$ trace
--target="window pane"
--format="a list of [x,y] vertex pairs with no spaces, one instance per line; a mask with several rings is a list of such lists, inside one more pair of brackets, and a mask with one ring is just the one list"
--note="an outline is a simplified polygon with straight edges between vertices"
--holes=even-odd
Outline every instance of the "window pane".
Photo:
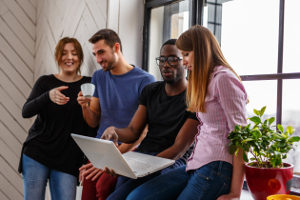
[[[276,73],[277,71],[278,38],[279,10],[279,0],[232,0],[234,1],[207,0],[206,8],[204,11],[204,24],[211,30],[212,30],[221,42],[221,47],[224,54],[229,63],[236,71],[240,75],[242,75]],[[220,5],[213,5],[208,2],[223,2],[220,10]],[[217,9],[218,13],[210,14]],[[214,9],[208,7],[216,7]]]
[[159,51],[162,44],[167,40],[171,38],[177,38],[183,32],[189,28],[191,19],[190,16],[192,7],[191,6],[191,0],[185,0],[165,6],[158,7],[151,10],[150,28],[149,45],[149,60],[148,65],[149,73],[153,74],[157,80],[162,80],[160,72],[158,67],[155,62],[155,58],[159,56]]
[[[296,135],[300,136],[300,106],[299,102],[300,94],[297,92],[295,92],[295,86],[300,85],[300,80],[284,80],[283,83],[283,93],[282,98],[283,104],[282,111],[283,109],[282,116],[282,124],[285,128],[288,126],[292,126],[295,130],[294,136],[295,135]],[[288,156],[287,162],[294,164],[294,171],[300,173],[300,144],[299,142],[297,148],[296,146],[296,151],[292,151]]]
[[300,80],[284,80],[283,83],[283,89],[282,100],[283,104],[282,111],[282,124],[287,126],[288,125],[289,125],[293,126],[296,130],[295,134],[296,134],[300,136],[300,103],[299,105],[300,94],[299,92],[295,92],[295,86],[300,85]]
[[249,117],[253,115],[253,109],[260,109],[265,106],[267,106],[265,113],[266,118],[267,117],[276,117],[276,99],[277,101],[276,95],[277,89],[276,91],[277,86],[277,82],[272,80],[273,81],[244,81],[243,83],[245,88],[248,95],[249,102],[247,105],[247,110]]
[[285,1],[285,20],[284,29],[285,27],[284,36],[284,43],[283,68],[283,72],[287,73],[290,72],[300,72],[298,59],[300,54],[300,27],[295,24],[299,24],[300,14],[299,9],[300,5],[300,1],[298,0],[287,0],[289,1]]

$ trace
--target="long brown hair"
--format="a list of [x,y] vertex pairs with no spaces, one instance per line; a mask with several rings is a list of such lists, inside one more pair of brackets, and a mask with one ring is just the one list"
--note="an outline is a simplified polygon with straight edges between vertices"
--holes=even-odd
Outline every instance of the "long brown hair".
[[60,39],[57,45],[56,44],[55,53],[55,59],[58,65],[60,65],[61,60],[63,53],[64,48],[67,43],[71,43],[74,44],[74,47],[76,51],[79,61],[79,65],[77,70],[77,74],[78,72],[80,73],[81,64],[83,63],[84,56],[83,51],[81,45],[77,39],[75,38],[65,37],[61,39]]
[[233,70],[224,57],[217,40],[214,36],[208,29],[204,27],[199,25],[195,25],[180,35],[176,43],[177,48],[184,51],[194,51],[194,63],[192,73],[189,73],[189,83],[187,89],[186,102],[189,110],[195,112],[205,112],[205,99],[210,76],[213,71],[215,66],[221,65],[228,68],[241,80],[239,76]]

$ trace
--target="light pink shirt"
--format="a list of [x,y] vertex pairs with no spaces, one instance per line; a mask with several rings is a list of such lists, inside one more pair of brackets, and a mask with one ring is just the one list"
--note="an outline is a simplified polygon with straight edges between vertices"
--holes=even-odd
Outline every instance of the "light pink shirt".
[[242,84],[232,71],[227,68],[222,66],[217,66],[211,75],[205,100],[206,113],[198,112],[197,117],[201,123],[198,126],[198,133],[196,137],[196,142],[194,151],[188,161],[186,169],[189,170],[197,169],[204,165],[214,161],[225,161],[232,164],[233,156],[229,152],[229,146],[228,148],[229,141],[227,137],[232,130],[234,130],[235,125],[246,125],[246,110],[247,94]]

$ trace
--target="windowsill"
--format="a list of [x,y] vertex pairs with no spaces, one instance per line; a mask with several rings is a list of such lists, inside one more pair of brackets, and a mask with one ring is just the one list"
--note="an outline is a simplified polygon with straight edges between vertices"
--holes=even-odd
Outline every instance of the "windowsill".
[[300,174],[294,174],[292,181],[291,192],[291,194],[300,195]]

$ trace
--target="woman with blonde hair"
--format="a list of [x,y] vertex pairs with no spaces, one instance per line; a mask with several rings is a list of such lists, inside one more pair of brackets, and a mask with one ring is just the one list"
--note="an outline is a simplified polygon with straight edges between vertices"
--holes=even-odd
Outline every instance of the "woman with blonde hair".
[[147,182],[139,187],[130,194],[126,199],[138,199],[142,197],[145,199],[172,199],[176,198],[184,200],[189,199],[213,200],[238,199],[241,193],[243,182],[244,172],[242,154],[240,151],[237,156],[230,155],[228,147],[229,141],[227,138],[228,134],[234,129],[235,125],[246,125],[246,113],[247,95],[239,77],[227,62],[222,53],[219,45],[216,39],[208,29],[200,25],[196,25],[180,35],[175,45],[182,51],[183,63],[189,71],[186,101],[189,111],[197,112],[197,117],[200,122],[198,129],[198,133],[195,138],[195,148],[187,163],[186,168],[180,168],[159,176],[151,181]]
[[48,179],[52,199],[74,200],[76,196],[76,192],[77,178],[79,174],[79,168],[83,163],[84,159],[84,155],[69,134],[74,133],[92,136],[96,136],[96,130],[89,127],[85,122],[81,111],[81,107],[77,102],[77,96],[80,91],[81,84],[90,82],[92,78],[80,75],[80,67],[83,61],[83,52],[80,43],[74,38],[65,37],[60,40],[57,45],[55,51],[55,59],[59,68],[58,74],[42,75],[36,82],[28,98],[23,107],[22,114],[24,118],[29,118],[36,116],[34,123],[29,130],[29,134],[23,145],[21,156],[21,161],[19,167],[19,172],[22,172],[24,185],[24,200],[41,200],[45,198],[45,190]]

